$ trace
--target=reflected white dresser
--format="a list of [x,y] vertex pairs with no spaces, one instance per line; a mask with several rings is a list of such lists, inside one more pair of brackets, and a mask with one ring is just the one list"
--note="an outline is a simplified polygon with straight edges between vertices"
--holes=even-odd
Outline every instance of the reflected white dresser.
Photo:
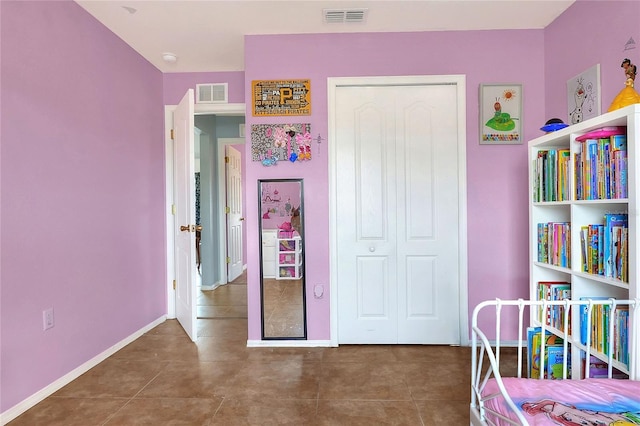
[[262,231],[262,258],[263,278],[276,278],[276,263],[277,229],[266,229]]

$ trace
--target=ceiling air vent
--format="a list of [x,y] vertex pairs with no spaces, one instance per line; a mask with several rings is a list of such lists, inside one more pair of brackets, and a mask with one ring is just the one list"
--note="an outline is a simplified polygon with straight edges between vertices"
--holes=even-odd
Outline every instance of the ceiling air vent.
[[367,13],[367,9],[323,9],[324,19],[326,23],[360,23],[364,22]]
[[212,84],[196,84],[196,103],[228,103],[228,83],[216,83]]

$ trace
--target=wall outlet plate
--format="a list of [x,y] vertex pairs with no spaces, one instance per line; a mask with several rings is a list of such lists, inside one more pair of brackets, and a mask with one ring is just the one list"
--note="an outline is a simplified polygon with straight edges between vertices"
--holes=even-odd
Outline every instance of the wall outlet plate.
[[53,308],[48,308],[43,311],[43,330],[45,331],[49,329],[54,327],[55,323],[54,322],[54,313]]

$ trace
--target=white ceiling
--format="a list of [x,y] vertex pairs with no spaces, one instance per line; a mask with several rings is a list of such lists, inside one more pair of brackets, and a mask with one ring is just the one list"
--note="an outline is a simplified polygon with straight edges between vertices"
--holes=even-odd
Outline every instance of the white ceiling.
[[[283,1],[261,0],[197,0],[187,1],[165,0],[76,0],[77,3],[163,72],[207,72],[244,70],[244,35],[355,32],[387,32],[510,29],[543,29],[568,8],[575,0],[393,0],[380,1],[358,0],[326,0],[318,1],[296,0]],[[364,23],[324,23],[323,9],[367,9]],[[172,52],[179,58],[173,65],[162,60],[163,52]]]

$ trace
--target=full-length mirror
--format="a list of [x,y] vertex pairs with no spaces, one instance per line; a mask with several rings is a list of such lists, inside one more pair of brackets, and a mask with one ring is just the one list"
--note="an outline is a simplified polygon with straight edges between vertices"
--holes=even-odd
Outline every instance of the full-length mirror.
[[304,230],[304,204],[302,179],[271,179],[258,181],[259,206],[260,218],[259,226],[260,236],[261,278],[262,325],[262,339],[306,339],[306,328]]

